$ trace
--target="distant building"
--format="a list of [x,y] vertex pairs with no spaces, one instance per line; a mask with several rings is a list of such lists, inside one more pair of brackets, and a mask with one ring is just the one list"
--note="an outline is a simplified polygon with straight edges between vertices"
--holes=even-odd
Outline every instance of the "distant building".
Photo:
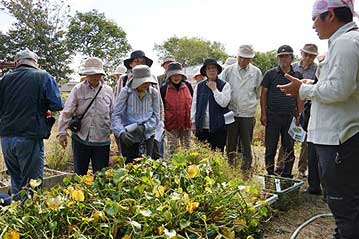
[[79,80],[71,79],[72,80],[68,80],[70,81],[60,86],[60,91],[63,92],[71,92],[71,91],[76,84],[79,83]]

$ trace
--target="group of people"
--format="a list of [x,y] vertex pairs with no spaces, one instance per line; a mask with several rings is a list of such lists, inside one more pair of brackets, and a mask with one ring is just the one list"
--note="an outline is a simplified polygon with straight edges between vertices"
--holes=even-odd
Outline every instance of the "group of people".
[[[166,70],[159,78],[153,76],[150,68],[153,62],[142,50],[133,51],[122,66],[117,67],[113,75],[117,82],[114,90],[104,82],[105,73],[101,59],[94,57],[87,58],[81,65],[79,72],[83,81],[74,87],[64,105],[54,78],[45,71],[39,69],[38,56],[27,48],[16,55],[16,68],[0,79],[0,132],[2,149],[6,166],[11,176],[11,192],[15,198],[20,190],[28,183],[29,179],[43,178],[44,156],[43,139],[49,137],[54,120],[50,112],[61,111],[58,124],[58,140],[63,147],[67,147],[70,128],[75,174],[86,175],[91,160],[93,171],[97,171],[109,165],[110,135],[114,134],[119,151],[129,163],[142,155],[147,155],[156,159],[164,157],[164,152],[173,153],[179,147],[191,147],[192,132],[198,140],[209,143],[210,147],[227,153],[229,165],[238,166],[239,151],[242,155],[241,168],[244,172],[251,168],[253,158],[251,146],[257,106],[260,101],[260,122],[265,128],[265,162],[267,173],[291,178],[294,159],[294,141],[287,132],[291,123],[300,124],[308,131],[306,142],[302,144],[299,171],[304,174],[308,163],[309,193],[320,194],[323,186],[337,225],[335,238],[346,239],[359,238],[359,175],[357,171],[359,167],[359,35],[357,25],[353,21],[354,9],[352,0],[316,0],[312,11],[313,25],[320,39],[329,39],[329,48],[324,61],[317,64],[313,61],[318,55],[318,47],[313,44],[305,44],[301,51],[301,61],[294,62],[294,50],[288,45],[281,45],[277,51],[277,66],[262,74],[258,67],[250,63],[256,54],[251,45],[243,45],[239,47],[236,63],[223,68],[215,59],[206,59],[190,83],[181,65],[171,56],[165,58],[161,66]],[[279,138],[281,139],[280,160],[275,164]],[[167,150],[163,149],[166,137],[168,144]]]

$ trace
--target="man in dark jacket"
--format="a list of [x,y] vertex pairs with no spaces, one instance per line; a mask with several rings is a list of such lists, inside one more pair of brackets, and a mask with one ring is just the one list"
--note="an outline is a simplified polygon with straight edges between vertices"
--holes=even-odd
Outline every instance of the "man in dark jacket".
[[27,49],[17,53],[15,60],[17,65],[14,70],[6,74],[0,81],[0,127],[1,145],[6,166],[11,177],[11,194],[15,195],[14,199],[18,199],[17,193],[28,183],[30,179],[43,179],[44,153],[43,139],[49,137],[51,130],[51,125],[48,111],[62,111],[63,105],[56,82],[52,76],[45,71],[38,69],[38,55]]

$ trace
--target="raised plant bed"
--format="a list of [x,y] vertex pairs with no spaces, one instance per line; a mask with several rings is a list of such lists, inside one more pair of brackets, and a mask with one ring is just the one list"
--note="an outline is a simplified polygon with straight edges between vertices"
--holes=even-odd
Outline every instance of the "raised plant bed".
[[[66,172],[63,172],[47,168],[44,168],[44,178],[43,187],[51,187],[57,184],[61,184],[64,177],[72,175]],[[4,171],[0,171],[0,193],[7,193],[9,192],[10,184],[10,175],[7,174],[7,170],[2,170]]]
[[268,192],[278,195],[278,199],[277,202],[273,203],[273,206],[280,209],[284,209],[288,207],[290,203],[296,200],[301,186],[305,183],[301,180],[297,179],[286,178],[278,176],[268,175],[257,175],[256,179],[262,187],[262,190]]

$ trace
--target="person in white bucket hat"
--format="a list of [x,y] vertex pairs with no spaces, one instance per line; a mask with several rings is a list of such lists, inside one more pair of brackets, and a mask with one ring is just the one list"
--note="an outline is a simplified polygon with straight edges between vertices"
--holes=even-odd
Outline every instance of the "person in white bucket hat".
[[114,100],[116,99],[119,94],[121,89],[121,85],[119,84],[117,84],[120,79],[121,76],[127,73],[127,68],[123,65],[121,64],[117,66],[115,70],[111,75],[113,78],[115,82],[114,93]]
[[287,76],[291,82],[285,85],[277,86],[287,95],[299,95],[302,100],[308,100],[312,101],[308,130],[307,141],[313,143],[319,159],[321,177],[329,206],[334,216],[336,222],[335,239],[349,239],[359,238],[359,188],[358,184],[359,180],[359,109],[359,33],[357,24],[353,20],[353,16],[357,15],[354,10],[354,0],[316,0],[312,12],[313,27],[320,39],[328,39],[328,52],[324,61],[319,66],[318,83],[310,84],[314,81],[308,79],[302,80]]
[[230,84],[232,89],[231,96],[231,100],[229,106],[229,110],[233,111],[235,117],[235,122],[228,126],[227,137],[227,153],[229,161],[232,164],[238,161],[238,155],[239,151],[243,152],[243,160],[241,166],[243,170],[247,170],[251,167],[252,161],[252,151],[251,146],[252,138],[255,122],[255,115],[259,98],[259,94],[260,84],[262,80],[262,74],[260,70],[250,62],[255,55],[254,48],[250,45],[245,44],[240,46],[238,52],[237,64],[234,64],[225,68],[221,75],[222,79]]
[[44,155],[44,144],[43,139],[50,138],[51,128],[55,121],[55,117],[51,117],[51,111],[58,111],[62,110],[63,106],[59,90],[56,82],[53,76],[43,70],[38,69],[38,56],[33,52],[28,49],[18,51],[15,58],[16,64],[15,69],[6,73],[0,80],[0,131],[1,145],[3,157],[8,173],[11,178],[11,193],[14,200],[18,200],[21,196],[26,196],[19,193],[23,187],[27,186],[30,179],[43,179]]
[[[157,83],[156,79],[152,76],[149,66],[145,65],[139,65],[134,67],[132,71],[133,75],[132,81],[122,89],[116,103],[112,116],[112,130],[120,142],[122,155],[126,158],[126,163],[131,163],[136,158],[140,157],[142,153],[148,156],[152,155],[153,146],[155,131],[158,126],[160,119],[160,97],[156,86],[152,86]],[[145,148],[145,152],[141,152],[140,146],[143,144]]]
[[85,175],[88,171],[90,160],[94,172],[108,166],[109,160],[110,145],[111,141],[110,138],[111,114],[113,106],[113,92],[111,87],[103,83],[104,70],[102,60],[96,57],[88,57],[80,66],[79,74],[84,77],[84,80],[76,85],[72,90],[65,104],[64,110],[60,114],[58,126],[58,138],[59,142],[64,148],[67,147],[67,139],[70,122],[75,116],[80,118],[81,126],[78,131],[72,130],[71,139],[72,137],[72,147],[74,163],[74,172],[79,175]]

